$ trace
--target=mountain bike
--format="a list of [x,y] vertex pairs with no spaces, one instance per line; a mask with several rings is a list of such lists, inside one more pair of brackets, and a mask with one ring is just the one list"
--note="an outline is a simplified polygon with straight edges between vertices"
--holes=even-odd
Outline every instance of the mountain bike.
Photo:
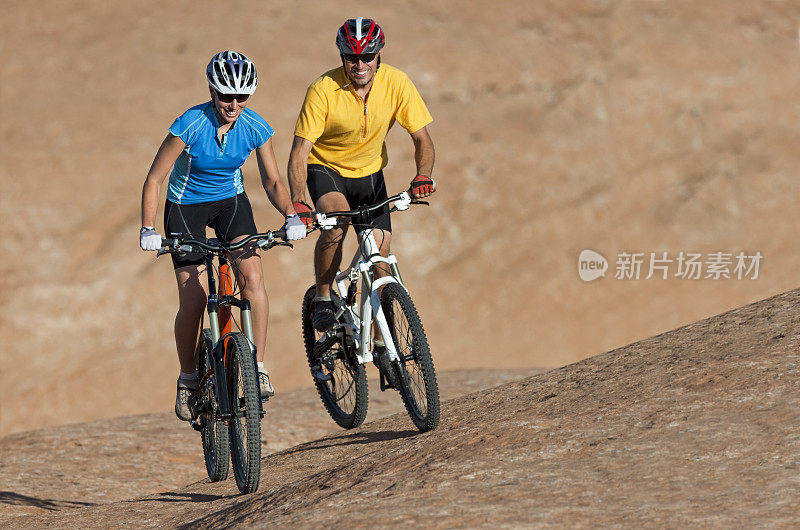
[[[350,221],[358,231],[358,248],[348,268],[338,272],[332,285],[331,298],[335,306],[337,323],[332,330],[317,332],[312,325],[316,289],[313,284],[305,294],[302,305],[301,319],[305,350],[315,386],[328,413],[339,426],[349,429],[359,426],[367,416],[368,392],[365,364],[371,361],[378,367],[381,391],[394,389],[399,391],[411,420],[420,431],[429,431],[437,427],[440,416],[438,385],[427,339],[418,312],[400,275],[397,258],[393,255],[382,257],[368,215],[394,202],[389,212],[405,211],[413,204],[428,204],[423,201],[412,200],[408,192],[402,192],[376,204],[352,210],[316,214],[316,228],[327,230]],[[386,347],[376,351],[372,336],[373,323],[376,323]],[[374,270],[379,266],[389,274],[377,278]]]
[[[198,389],[197,417],[189,423],[201,433],[205,464],[211,482],[226,480],[231,461],[238,489],[243,493],[254,493],[259,486],[261,457],[261,419],[265,414],[260,393],[249,301],[239,295],[238,287],[227,258],[229,252],[240,249],[254,241],[258,248],[266,250],[276,246],[293,246],[276,238],[285,238],[285,229],[252,235],[234,244],[224,244],[214,238],[203,241],[174,234],[162,240],[162,247],[157,254],[198,252],[204,254],[208,284],[207,310],[210,327],[203,329],[196,352],[199,382]],[[232,306],[238,308],[240,317],[237,322],[231,311]]]

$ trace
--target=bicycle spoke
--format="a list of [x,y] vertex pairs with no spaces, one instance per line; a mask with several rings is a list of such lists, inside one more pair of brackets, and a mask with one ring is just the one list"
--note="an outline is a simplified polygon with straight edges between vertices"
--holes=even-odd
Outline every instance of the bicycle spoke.
[[338,379],[343,379],[348,382],[347,386],[339,391],[337,391],[336,384],[337,378],[334,374],[331,379],[332,385],[332,393],[336,396],[336,401],[337,403],[350,397],[350,392],[354,385],[354,381],[351,373],[343,367],[339,367],[339,372],[342,373],[348,372],[349,377],[342,376]]
[[439,406],[438,387],[426,337],[417,312],[406,290],[398,284],[389,284],[384,287],[381,297],[387,319],[397,351],[399,362],[396,367],[399,378],[401,395],[411,418],[419,429],[425,431],[433,429],[438,425],[439,415]]
[[[324,335],[314,330],[311,321],[315,291],[315,287],[311,286],[304,297],[302,309],[302,322],[304,342],[308,361],[314,375],[314,382],[324,406],[334,421],[343,428],[352,428],[361,424],[365,419],[367,410],[367,382],[364,367],[348,357],[340,335],[332,340],[319,341]],[[338,305],[342,302],[336,295],[331,296]],[[320,344],[324,344],[326,348],[320,352]],[[321,375],[317,371],[321,371]]]
[[203,329],[197,357],[199,373],[203,374],[199,387],[200,407],[201,415],[198,419],[202,427],[201,434],[205,463],[209,478],[213,483],[227,479],[230,459],[229,436],[228,429],[224,422],[219,419],[219,408],[216,398],[216,376],[213,366],[213,355],[211,345],[211,333],[209,329]]
[[253,492],[258,488],[260,472],[260,418],[258,412],[258,385],[255,366],[251,356],[250,344],[242,334],[233,333],[229,347],[229,380],[232,387],[231,392],[233,409],[229,424],[231,443],[231,458],[238,489],[244,493]]

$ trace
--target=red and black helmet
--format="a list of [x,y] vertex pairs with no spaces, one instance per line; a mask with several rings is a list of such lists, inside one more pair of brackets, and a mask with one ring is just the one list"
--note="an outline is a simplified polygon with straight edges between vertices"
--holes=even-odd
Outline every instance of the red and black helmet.
[[341,54],[354,54],[377,53],[385,45],[384,33],[378,24],[373,20],[361,17],[354,19],[349,19],[338,29],[336,40],[336,44]]

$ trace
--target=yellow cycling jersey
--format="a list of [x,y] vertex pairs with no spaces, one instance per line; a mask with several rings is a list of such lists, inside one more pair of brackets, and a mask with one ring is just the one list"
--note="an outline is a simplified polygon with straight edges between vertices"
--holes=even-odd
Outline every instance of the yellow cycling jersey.
[[384,141],[389,130],[396,121],[410,133],[414,133],[434,120],[431,116],[415,86],[403,71],[383,63],[376,72],[366,103],[356,92],[342,66],[326,73],[310,84],[296,125],[295,134],[314,143],[308,160],[308,164],[320,164],[330,167],[344,177],[357,178],[375,173],[387,165],[388,157]]

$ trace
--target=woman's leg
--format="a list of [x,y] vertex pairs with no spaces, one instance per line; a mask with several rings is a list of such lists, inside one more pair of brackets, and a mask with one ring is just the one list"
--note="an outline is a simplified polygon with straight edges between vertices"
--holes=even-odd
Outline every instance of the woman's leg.
[[178,287],[179,307],[175,320],[174,332],[181,372],[192,373],[196,371],[196,361],[195,356],[203,314],[208,296],[205,265],[190,265],[175,269],[175,273]]
[[[261,258],[257,253],[254,245],[249,245],[243,249],[230,253],[229,257],[234,264],[233,269],[236,273],[238,286],[242,289],[242,297],[250,300],[254,343],[257,350],[256,354],[258,362],[263,362],[265,353],[269,312],[269,304],[263,276]],[[239,236],[232,241],[237,242],[247,236]]]

